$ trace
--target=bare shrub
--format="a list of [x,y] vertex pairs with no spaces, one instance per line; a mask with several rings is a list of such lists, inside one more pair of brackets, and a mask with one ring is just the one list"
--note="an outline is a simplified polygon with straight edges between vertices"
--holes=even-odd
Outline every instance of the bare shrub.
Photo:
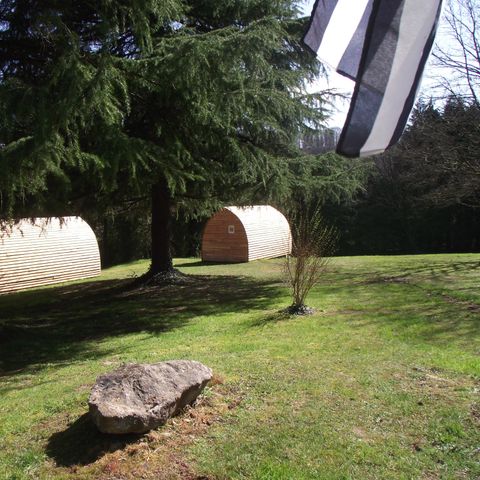
[[313,212],[301,212],[293,216],[292,222],[292,254],[286,257],[284,265],[284,278],[291,291],[293,304],[286,310],[293,314],[308,314],[313,313],[313,309],[306,306],[305,301],[307,296],[311,290],[319,281],[331,256],[334,252],[338,236],[336,231],[333,227],[326,225],[321,215],[320,209],[316,208]]

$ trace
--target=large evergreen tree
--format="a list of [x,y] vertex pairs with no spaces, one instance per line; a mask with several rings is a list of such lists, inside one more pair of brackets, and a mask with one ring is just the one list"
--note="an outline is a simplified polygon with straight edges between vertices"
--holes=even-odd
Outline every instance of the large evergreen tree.
[[305,84],[318,76],[320,65],[299,44],[304,25],[292,0],[164,0],[76,2],[72,0],[5,0],[0,7],[0,191],[2,217],[35,212],[58,215],[76,213],[102,202],[109,205],[141,196],[150,191],[152,219],[152,274],[171,270],[170,236],[172,214],[180,208],[206,209],[227,200],[248,200],[286,187],[284,179],[294,158],[299,156],[298,135],[323,121],[322,98],[305,93]]

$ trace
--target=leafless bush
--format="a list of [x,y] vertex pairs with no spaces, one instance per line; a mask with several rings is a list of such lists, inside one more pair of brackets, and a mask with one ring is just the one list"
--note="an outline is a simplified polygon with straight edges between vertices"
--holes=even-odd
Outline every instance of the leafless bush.
[[319,282],[331,255],[333,254],[338,236],[336,230],[324,222],[318,207],[312,213],[303,212],[294,216],[292,223],[292,255],[287,256],[284,265],[284,274],[285,280],[291,291],[293,303],[288,309],[289,313],[300,314],[310,314],[314,310],[305,305],[306,297],[314,286]]

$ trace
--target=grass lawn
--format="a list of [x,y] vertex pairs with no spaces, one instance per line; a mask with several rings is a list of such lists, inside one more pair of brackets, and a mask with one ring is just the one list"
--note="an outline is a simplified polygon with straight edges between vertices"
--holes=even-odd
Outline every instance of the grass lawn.
[[[149,264],[143,261],[108,269],[97,279],[0,297],[0,478],[13,479],[273,479],[480,479],[480,255],[430,255],[420,256],[333,258],[321,284],[310,295],[308,304],[316,308],[314,316],[287,318],[277,312],[289,304],[289,295],[279,279],[281,260],[259,261],[241,265],[203,265],[196,259],[178,259],[175,265],[185,273],[204,276],[190,285],[130,290],[131,277],[143,273]],[[199,360],[214,369],[215,377],[196,407],[169,421],[167,425],[144,436],[114,437],[98,434],[86,414],[89,391],[97,376],[125,362],[152,362],[182,358]]]

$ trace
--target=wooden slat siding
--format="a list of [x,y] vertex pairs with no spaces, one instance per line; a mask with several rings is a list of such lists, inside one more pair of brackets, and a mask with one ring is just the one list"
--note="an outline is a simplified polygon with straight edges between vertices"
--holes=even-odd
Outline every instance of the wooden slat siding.
[[[227,207],[216,214],[210,219],[205,228],[202,243],[202,260],[207,261],[242,262],[264,258],[273,258],[286,255],[291,253],[291,234],[288,222],[284,216],[277,210],[270,206],[255,206],[251,207]],[[234,224],[237,233],[239,224],[245,237],[238,237],[228,233],[228,224]],[[241,240],[242,243],[237,245],[232,244]]]
[[94,277],[100,274],[100,258],[97,241],[93,232],[87,223],[76,217],[64,217],[64,224],[58,219],[36,219],[34,225],[28,220],[21,220],[9,235],[4,234],[0,240],[0,294],[78,279]]
[[242,207],[226,207],[238,217],[244,226],[247,235],[249,251],[248,256],[248,261],[264,258],[273,258],[287,255],[291,253],[291,233],[289,224],[283,214],[271,206],[265,205],[260,206]]
[[[202,260],[216,262],[248,262],[248,247],[246,234],[243,226],[238,217],[226,209],[222,209],[213,216],[207,223],[204,230],[202,238]],[[236,232],[232,234],[228,233],[228,225],[234,225]]]

